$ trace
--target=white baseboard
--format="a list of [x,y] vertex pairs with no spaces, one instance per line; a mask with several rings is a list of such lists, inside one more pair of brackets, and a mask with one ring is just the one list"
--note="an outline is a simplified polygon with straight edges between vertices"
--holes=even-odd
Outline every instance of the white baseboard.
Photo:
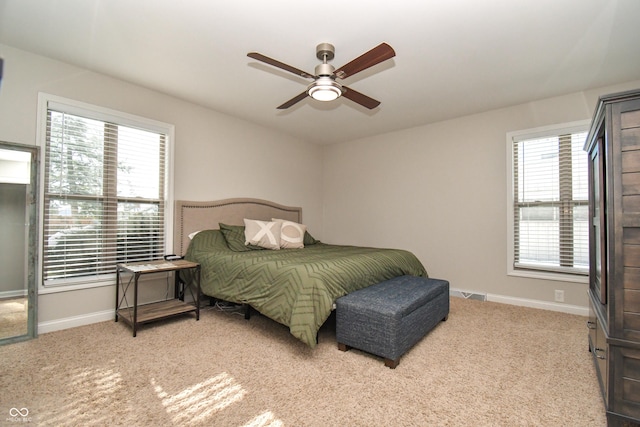
[[26,289],[22,289],[20,290],[4,291],[0,292],[0,299],[7,299],[14,298],[23,297],[27,296],[27,291]]
[[588,317],[589,313],[588,307],[552,302],[521,298],[492,294],[487,294],[487,301],[495,302],[527,307],[561,312]]
[[[486,294],[486,301],[502,303],[519,306],[542,309],[579,315],[588,316],[588,307],[579,306],[536,300],[513,297],[494,294]],[[114,310],[106,310],[100,312],[90,313],[83,315],[70,317],[42,322],[38,323],[38,333],[41,334],[105,321],[114,320]],[[449,293],[455,297],[460,297],[461,294],[468,298],[482,300],[485,295],[467,291],[463,291],[451,288]]]
[[454,297],[463,297],[469,299],[502,303],[513,305],[554,311],[580,315],[587,317],[589,313],[588,307],[552,302],[537,300],[514,297],[495,294],[488,294],[476,293],[469,291],[464,291],[459,289],[451,288],[450,291],[450,295]]
[[106,310],[100,312],[90,313],[83,315],[69,317],[50,321],[40,322],[38,324],[38,334],[46,333],[96,323],[110,320],[115,321],[115,314],[114,310]]

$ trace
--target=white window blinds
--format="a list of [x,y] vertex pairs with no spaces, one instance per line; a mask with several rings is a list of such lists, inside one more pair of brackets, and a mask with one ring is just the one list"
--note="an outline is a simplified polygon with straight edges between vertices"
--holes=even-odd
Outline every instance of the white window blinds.
[[534,269],[575,274],[588,274],[588,197],[587,154],[582,150],[587,132],[570,132],[531,138],[514,138],[512,147],[513,159],[513,238],[514,269]]
[[99,119],[49,106],[47,110],[44,197],[43,279],[46,285],[60,280],[114,273],[116,263],[153,260],[163,257],[165,245],[165,195],[166,135],[153,130],[146,130],[112,120]]

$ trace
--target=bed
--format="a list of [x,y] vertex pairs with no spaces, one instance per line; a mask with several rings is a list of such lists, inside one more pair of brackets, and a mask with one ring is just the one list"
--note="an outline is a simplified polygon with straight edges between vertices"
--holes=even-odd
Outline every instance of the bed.
[[427,277],[427,273],[421,262],[410,251],[326,244],[315,239],[307,232],[304,236],[304,248],[272,250],[260,248],[248,249],[238,248],[236,240],[242,232],[245,218],[267,221],[277,218],[303,225],[301,208],[284,206],[266,200],[242,198],[207,202],[177,201],[175,207],[174,251],[187,259],[201,264],[201,288],[203,294],[221,300],[248,305],[262,314],[288,327],[292,335],[312,348],[316,345],[317,332],[331,313],[336,299],[349,293],[394,277],[405,275]]

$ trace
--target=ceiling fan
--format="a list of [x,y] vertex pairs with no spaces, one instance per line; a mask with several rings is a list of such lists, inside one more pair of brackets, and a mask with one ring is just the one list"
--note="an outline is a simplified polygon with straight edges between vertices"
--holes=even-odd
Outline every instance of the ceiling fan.
[[332,60],[335,55],[335,47],[328,43],[320,43],[316,49],[316,57],[323,62],[315,67],[315,75],[306,72],[256,52],[249,52],[247,56],[305,78],[314,79],[305,91],[276,108],[281,109],[287,109],[308,96],[321,101],[332,101],[342,96],[367,108],[372,109],[378,106],[380,102],[343,85],[337,82],[336,79],[344,79],[395,56],[395,52],[392,47],[384,42],[336,70],[328,61]]

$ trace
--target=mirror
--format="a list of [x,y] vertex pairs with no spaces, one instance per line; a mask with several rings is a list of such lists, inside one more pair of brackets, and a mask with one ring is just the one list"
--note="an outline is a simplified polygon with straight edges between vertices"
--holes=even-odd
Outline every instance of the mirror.
[[37,332],[36,313],[36,297],[37,293],[36,282],[37,238],[37,218],[38,147],[0,142],[0,324],[0,345],[36,337]]

